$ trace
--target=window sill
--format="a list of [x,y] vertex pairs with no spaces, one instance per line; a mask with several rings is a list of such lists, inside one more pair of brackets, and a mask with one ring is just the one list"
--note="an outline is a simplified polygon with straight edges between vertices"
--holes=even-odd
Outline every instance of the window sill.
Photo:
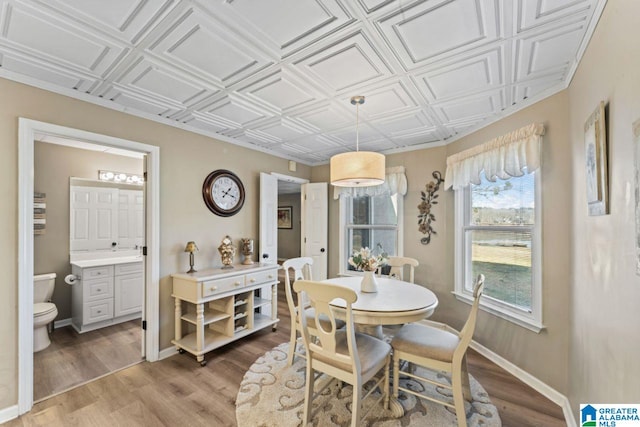
[[[480,305],[480,309],[481,309],[503,319],[539,334],[541,330],[545,329],[544,325],[536,320],[530,318],[513,312],[506,312],[495,304],[485,303],[481,298]],[[473,298],[469,295],[464,294],[454,291],[453,293],[458,300],[469,304],[473,304]]]

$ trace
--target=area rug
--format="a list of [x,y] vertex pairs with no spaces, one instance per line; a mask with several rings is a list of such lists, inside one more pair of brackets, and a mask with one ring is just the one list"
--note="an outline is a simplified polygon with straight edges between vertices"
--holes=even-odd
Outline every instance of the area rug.
[[[274,348],[258,359],[254,363],[245,374],[236,399],[236,416],[238,427],[297,427],[302,425],[305,381],[305,359],[296,356],[293,366],[287,366],[288,342]],[[404,409],[404,417],[395,419],[390,410],[386,410],[380,405],[372,410],[362,422],[363,426],[389,427],[396,426],[458,426],[455,415],[452,409],[400,392],[399,400]],[[340,426],[349,426],[351,419],[351,386],[346,384],[341,388],[331,386],[324,390],[322,396],[315,397],[312,408],[321,407],[312,420],[312,425],[317,427]],[[465,405],[468,426],[499,427],[501,423],[496,407],[492,404],[486,392],[474,378],[470,377],[473,402]],[[401,378],[400,382],[410,389],[427,393],[440,398],[451,395],[449,390],[420,382],[414,379]],[[418,368],[417,374],[444,380],[442,375]],[[365,411],[369,402],[371,397],[365,401]]]

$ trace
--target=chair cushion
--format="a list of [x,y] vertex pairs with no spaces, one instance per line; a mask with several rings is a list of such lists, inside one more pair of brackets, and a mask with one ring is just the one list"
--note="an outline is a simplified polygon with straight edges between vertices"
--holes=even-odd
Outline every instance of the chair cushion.
[[[305,311],[305,316],[307,320],[307,324],[309,328],[313,329],[317,329],[316,325],[315,316],[315,308],[307,308]],[[322,314],[319,319],[322,326],[325,331],[330,331],[331,325],[329,317],[323,314]],[[340,329],[346,325],[345,321],[335,318],[336,329]]]
[[[385,342],[369,335],[356,333],[355,335],[361,369],[361,376],[364,382],[376,374],[379,369],[385,363],[385,359],[391,351],[391,346]],[[336,352],[340,354],[349,355],[346,331],[341,330],[336,332]],[[351,365],[341,363],[333,359],[328,358],[316,352],[316,358],[326,363],[330,364],[346,371],[351,371]]]
[[393,338],[391,344],[394,349],[426,358],[437,360],[444,362],[452,362],[454,352],[460,341],[458,336],[445,330],[418,324],[405,324]]

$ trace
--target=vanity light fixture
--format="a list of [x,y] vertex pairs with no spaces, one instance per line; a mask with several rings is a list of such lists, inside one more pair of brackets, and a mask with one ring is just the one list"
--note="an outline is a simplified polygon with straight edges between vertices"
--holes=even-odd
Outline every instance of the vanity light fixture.
[[358,107],[365,102],[365,96],[353,96],[351,99],[351,104],[356,105],[356,151],[337,154],[331,157],[330,162],[330,179],[332,185],[340,187],[358,187],[375,186],[384,183],[385,177],[385,156],[379,153],[367,151],[359,151],[359,114]]
[[119,172],[110,171],[104,170],[99,170],[99,180],[119,183],[123,183],[137,185],[144,185],[144,177],[140,175],[134,174],[130,174]]

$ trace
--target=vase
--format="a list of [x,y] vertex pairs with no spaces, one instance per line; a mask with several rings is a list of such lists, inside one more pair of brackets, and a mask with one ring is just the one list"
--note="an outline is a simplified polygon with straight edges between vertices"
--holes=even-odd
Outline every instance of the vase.
[[375,276],[374,271],[364,271],[364,275],[361,284],[361,291],[367,293],[373,293],[377,292],[377,281]]

